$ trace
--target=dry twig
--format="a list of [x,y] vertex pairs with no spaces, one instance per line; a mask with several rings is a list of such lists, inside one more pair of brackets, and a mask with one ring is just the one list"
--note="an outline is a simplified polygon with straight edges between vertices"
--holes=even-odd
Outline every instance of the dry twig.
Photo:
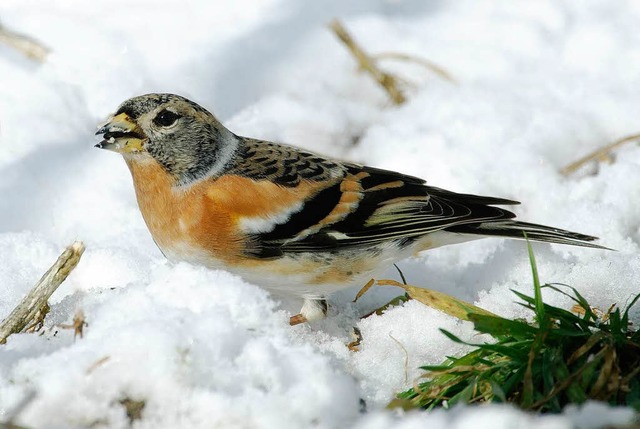
[[361,68],[370,74],[387,93],[393,102],[398,105],[402,104],[406,101],[406,97],[399,88],[397,78],[390,74],[382,71],[378,68],[374,61],[354,40],[339,20],[335,20],[330,23],[330,27],[337,37],[344,43],[355,58]]
[[359,347],[363,339],[360,329],[354,326],[352,330],[352,333],[353,341],[347,344],[348,349],[353,352],[355,352],[359,351]]
[[572,163],[566,166],[559,171],[566,176],[574,172],[587,163],[593,161],[610,160],[610,153],[615,149],[627,143],[640,140],[640,134],[634,134],[617,140],[612,143],[605,146]]
[[381,286],[392,286],[404,289],[408,298],[403,296],[396,298],[382,308],[362,317],[365,318],[374,313],[380,314],[379,311],[384,309],[390,305],[396,305],[409,299],[414,299],[430,307],[462,320],[469,320],[469,313],[479,314],[487,316],[495,316],[494,314],[477,306],[441,292],[433,290],[400,283],[394,280],[383,280],[370,281],[358,294],[358,298],[361,296],[374,285]]
[[89,366],[85,372],[85,374],[89,375],[90,374],[110,360],[112,358],[108,355],[102,357]]
[[71,324],[62,324],[57,326],[63,329],[74,329],[74,340],[78,335],[82,340],[83,336],[84,327],[88,326],[85,320],[84,312],[80,309],[78,309],[75,314],[73,320]]
[[404,382],[408,384],[409,376],[408,378],[409,371],[408,367],[409,363],[409,354],[407,350],[401,342],[393,336],[391,332],[389,332],[389,336],[393,341],[397,343],[404,353]]
[[0,43],[4,44],[20,52],[29,58],[37,61],[43,63],[50,51],[38,41],[28,36],[11,31],[0,24]]
[[415,63],[424,67],[430,70],[441,78],[452,83],[457,83],[456,79],[454,79],[450,73],[441,66],[427,59],[414,56],[402,53],[394,52],[386,52],[375,55],[374,59],[389,59]]
[[38,322],[38,318],[44,318],[48,306],[47,302],[49,298],[77,265],[85,249],[84,243],[79,242],[75,242],[64,250],[58,259],[41,278],[34,287],[16,307],[7,318],[0,323],[0,344],[6,343],[6,338],[12,334],[21,332],[33,322]]
[[142,419],[143,412],[146,405],[146,401],[142,400],[135,400],[127,397],[119,401],[119,402],[125,409],[128,418],[131,425],[137,420]]

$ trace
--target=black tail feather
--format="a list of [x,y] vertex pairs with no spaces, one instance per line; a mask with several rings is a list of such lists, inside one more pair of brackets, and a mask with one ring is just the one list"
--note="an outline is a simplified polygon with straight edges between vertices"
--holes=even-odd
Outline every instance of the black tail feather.
[[591,243],[599,238],[587,235],[537,224],[508,220],[504,221],[488,222],[483,223],[459,225],[445,229],[448,231],[465,234],[505,237],[509,238],[524,239],[526,234],[527,239],[534,241],[563,244],[594,248],[611,250],[603,246]]

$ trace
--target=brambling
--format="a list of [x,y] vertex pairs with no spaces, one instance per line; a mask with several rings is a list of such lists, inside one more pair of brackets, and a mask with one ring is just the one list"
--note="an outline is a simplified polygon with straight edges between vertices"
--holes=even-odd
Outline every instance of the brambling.
[[394,263],[424,250],[489,236],[523,239],[525,233],[530,240],[602,248],[592,242],[595,237],[546,226],[516,221],[512,212],[494,206],[520,204],[513,200],[457,193],[426,185],[424,180],[396,172],[335,160],[291,146],[236,135],[225,127],[207,110],[186,98],[170,94],[148,94],[128,99],[96,134],[104,137],[97,147],[122,154],[131,173],[140,210],[154,240],[165,256],[171,261],[185,261],[215,269],[227,270],[269,290],[295,295],[305,299],[301,312],[291,318],[291,324],[319,319],[326,315],[326,297],[335,291],[355,285],[363,285],[383,272]]

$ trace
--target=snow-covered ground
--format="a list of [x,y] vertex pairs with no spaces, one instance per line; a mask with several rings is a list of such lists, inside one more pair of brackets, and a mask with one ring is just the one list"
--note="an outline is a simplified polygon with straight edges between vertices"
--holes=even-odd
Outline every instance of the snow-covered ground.
[[[499,1],[352,0],[348,1],[245,0],[173,2],[157,0],[3,0],[0,4],[0,23],[44,42],[53,51],[42,66],[0,44],[0,318],[4,318],[67,244],[80,238],[88,248],[76,270],[54,295],[44,335],[16,334],[0,350],[0,421],[5,420],[16,405],[33,391],[35,396],[16,421],[37,428],[123,428],[129,425],[121,399],[145,400],[142,420],[134,422],[136,428],[309,428],[476,428],[595,427],[604,422],[626,422],[633,415],[629,409],[610,410],[596,403],[558,416],[535,417],[504,406],[458,408],[448,412],[395,414],[383,409],[395,393],[413,384],[422,364],[438,362],[462,350],[439,333],[439,327],[471,339],[472,327],[415,302],[363,320],[357,318],[400,292],[389,288],[374,290],[352,305],[355,289],[334,295],[329,319],[309,326],[288,327],[288,314],[300,304],[272,296],[232,275],[185,264],[169,265],[152,242],[136,206],[129,173],[119,156],[93,148],[95,127],[126,98],[148,92],[176,92],[212,109],[236,133],[291,143],[338,157],[424,177],[433,185],[458,191],[518,199],[524,203],[515,210],[521,218],[598,236],[616,252],[535,244],[541,279],[574,285],[599,309],[628,302],[640,283],[640,147],[632,144],[617,150],[615,163],[590,166],[567,178],[557,173],[561,167],[604,144],[640,130],[640,3],[636,1],[509,0]],[[509,289],[531,292],[531,277],[524,243],[492,239],[439,249],[400,264],[410,283],[447,292],[510,318],[525,315]],[[408,103],[395,108],[380,88],[357,69],[352,58],[325,26],[334,17],[341,18],[363,47],[374,53],[401,52],[435,61],[453,74],[457,83],[446,82],[418,65],[386,60],[382,65],[407,80]],[[69,322],[80,308],[89,324],[82,340],[57,325]],[[352,326],[359,326],[364,338],[359,353],[347,351]],[[569,305],[557,295],[546,294],[549,304]]]

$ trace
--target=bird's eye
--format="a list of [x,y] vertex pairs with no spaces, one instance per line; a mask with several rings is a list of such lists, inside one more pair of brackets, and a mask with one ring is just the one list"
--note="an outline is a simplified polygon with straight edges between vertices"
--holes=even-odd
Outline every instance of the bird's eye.
[[176,113],[165,109],[160,112],[153,120],[154,123],[159,126],[168,127],[174,124],[181,116]]

